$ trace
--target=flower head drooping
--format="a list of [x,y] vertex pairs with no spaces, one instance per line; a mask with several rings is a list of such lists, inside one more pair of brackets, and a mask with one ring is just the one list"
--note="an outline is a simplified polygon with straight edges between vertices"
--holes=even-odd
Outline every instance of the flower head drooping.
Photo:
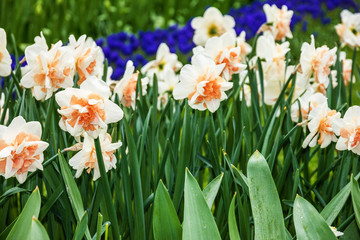
[[336,52],[337,48],[330,49],[325,45],[318,48],[315,48],[314,36],[312,34],[311,39],[311,44],[303,43],[301,50],[300,62],[303,73],[309,79],[314,74],[314,81],[326,89],[329,84],[329,76],[331,72],[330,66],[334,64],[336,60]]
[[11,72],[11,66],[12,60],[9,53],[6,48],[7,41],[6,36],[6,32],[3,30],[5,29],[0,28],[0,76],[9,76]]
[[226,33],[218,37],[216,36],[211,38],[206,42],[205,47],[199,46],[193,49],[194,55],[199,54],[203,54],[209,57],[214,60],[216,64],[226,64],[221,75],[224,79],[228,81],[232,79],[232,74],[239,73],[245,69],[247,65],[240,63],[242,62],[241,55],[241,50],[240,46],[235,46],[236,42],[236,38],[234,34],[230,33]]
[[338,140],[333,129],[334,122],[338,119],[340,119],[340,113],[335,111],[328,108],[327,102],[326,102],[317,107],[311,110],[308,116],[309,121],[308,126],[310,133],[305,139],[302,146],[304,149],[308,146],[313,147],[318,143],[322,149],[326,147],[332,142],[336,142]]
[[276,40],[281,40],[285,38],[285,37],[289,38],[293,37],[290,29],[290,25],[291,19],[293,15],[293,11],[288,9],[286,5],[283,5],[281,9],[279,9],[274,3],[271,7],[268,3],[263,6],[264,11],[266,15],[267,21],[261,28],[265,31],[269,31],[275,39]]
[[77,84],[80,85],[90,76],[94,76],[100,79],[102,78],[104,67],[104,60],[105,58],[102,49],[98,46],[96,44],[92,38],[87,38],[86,40],[86,35],[82,35],[77,41],[72,34],[69,38],[69,45],[73,50],[75,61],[76,69],[79,76],[79,80],[78,80]]
[[33,172],[38,169],[43,170],[42,161],[43,163],[43,151],[48,147],[48,143],[41,141],[41,126],[39,122],[27,122],[20,116],[13,119],[13,120],[8,127],[0,125],[0,175],[4,176],[6,179],[15,176],[20,183],[25,182],[28,172]]
[[98,137],[100,131],[107,129],[107,124],[116,122],[122,119],[123,115],[123,112],[120,107],[108,99],[110,95],[110,90],[106,83],[93,76],[87,79],[80,87],[80,89],[68,88],[56,94],[55,97],[56,101],[61,109],[57,111],[62,115],[59,125],[62,130],[67,131],[78,140],[85,132],[94,138]]
[[334,128],[334,132],[340,137],[336,145],[336,149],[341,151],[344,150],[348,150],[360,155],[360,106],[352,106],[347,110],[342,119],[335,120]]
[[149,62],[146,65],[142,67],[141,72],[142,74],[146,74],[146,76],[150,79],[150,83],[152,86],[153,77],[155,73],[158,80],[159,81],[165,81],[165,70],[168,69],[172,70],[172,71],[176,72],[182,67],[182,63],[178,61],[178,56],[175,54],[170,52],[169,48],[165,43],[161,43],[157,51],[156,55],[156,59]]
[[173,93],[174,98],[178,100],[188,98],[190,107],[200,110],[210,109],[208,111],[215,112],[219,107],[221,101],[227,98],[226,91],[232,88],[233,84],[232,82],[228,82],[220,76],[225,66],[225,64],[216,65],[212,59],[202,54],[198,54],[192,57],[192,64],[188,64],[183,67],[180,72],[180,82],[175,87]]
[[[139,73],[139,72],[134,73],[135,69],[134,65],[133,67],[133,62],[129,60],[126,65],[126,68],[125,73],[123,77],[117,84],[114,89],[114,93],[118,94],[119,98],[121,102],[124,106],[129,108],[130,106],[134,109],[135,109],[136,97],[136,93],[137,81]],[[140,94],[145,95],[147,92],[147,84],[149,83],[149,79],[146,77],[142,79],[141,78],[142,89],[142,93]]]
[[252,48],[246,41],[246,32],[244,31],[243,30],[237,38],[236,41],[236,46],[239,46],[241,51],[240,52],[240,56],[243,64],[244,63],[246,62],[246,56],[251,53],[252,49]]
[[235,35],[235,30],[233,29],[235,25],[235,21],[232,16],[227,15],[223,15],[217,8],[213,7],[209,7],[205,12],[203,17],[196,17],[192,20],[191,25],[195,31],[193,41],[197,45],[205,45],[207,40],[212,37],[216,36],[220,36],[227,32],[231,32]]
[[[100,176],[100,172],[97,157],[95,148],[94,139],[85,133],[84,136],[84,142],[80,144],[82,149],[69,160],[69,165],[75,169],[76,173],[75,177],[79,178],[84,170],[86,170],[88,174],[94,168],[93,181],[97,180]],[[122,144],[120,141],[115,143],[111,143],[111,136],[105,132],[101,132],[99,137],[103,159],[106,172],[107,172],[113,168],[115,169],[117,160],[114,153]]]
[[35,37],[35,43],[25,49],[25,57],[29,67],[27,69],[26,73],[21,80],[21,84],[26,88],[31,88],[33,96],[38,100],[49,99],[57,89],[62,88],[72,87],[75,68],[75,63],[71,48],[62,45],[61,41],[54,44],[49,50],[46,41],[42,33],[41,32],[41,37]]
[[351,47],[359,47],[360,45],[360,13],[356,13],[354,14],[349,11],[345,9],[341,13],[341,17],[342,23],[335,26],[336,31],[339,36],[343,46],[347,45]]

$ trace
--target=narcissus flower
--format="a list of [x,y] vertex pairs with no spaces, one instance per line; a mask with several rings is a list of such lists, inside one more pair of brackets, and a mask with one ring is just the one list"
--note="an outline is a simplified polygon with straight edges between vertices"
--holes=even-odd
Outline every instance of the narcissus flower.
[[77,84],[80,85],[90,76],[94,76],[100,79],[102,78],[104,67],[104,58],[105,60],[104,54],[101,48],[97,46],[93,39],[89,37],[86,39],[86,35],[82,35],[77,41],[72,34],[69,38],[69,45],[73,50],[75,61],[76,69],[79,76],[79,80],[78,80]]
[[[117,84],[114,89],[114,93],[118,94],[119,98],[121,102],[124,106],[129,108],[130,106],[134,109],[135,109],[136,97],[136,93],[137,81],[139,73],[139,72],[134,73],[135,69],[134,65],[133,67],[133,62],[129,60],[126,65],[126,68],[125,73],[123,77]],[[147,92],[147,84],[149,83],[149,79],[146,77],[142,79],[141,78],[142,89],[142,93],[140,94],[145,95]]]
[[347,86],[352,80],[352,83],[355,83],[355,76],[352,77],[352,79],[351,80],[352,65],[352,60],[350,59],[346,59],[346,52],[340,52],[339,60],[342,61],[343,64],[342,65],[344,85]]
[[193,49],[194,55],[199,54],[203,54],[209,57],[214,60],[217,65],[222,64],[226,64],[221,75],[225,80],[231,80],[233,74],[239,73],[245,69],[246,65],[241,63],[242,61],[241,54],[241,50],[240,46],[236,46],[236,38],[234,34],[230,33],[226,33],[218,37],[216,36],[211,38],[206,42],[205,47],[199,46]]
[[293,15],[293,11],[288,9],[286,5],[283,5],[281,9],[279,9],[274,3],[271,7],[269,4],[264,4],[263,8],[266,15],[267,21],[261,28],[265,31],[269,31],[275,39],[276,40],[281,40],[285,38],[285,37],[289,38],[293,37],[290,29],[290,25],[291,19]]
[[331,72],[330,66],[334,64],[336,60],[336,52],[337,48],[330,49],[325,45],[315,49],[315,42],[314,37],[315,36],[311,35],[311,44],[303,43],[301,50],[300,63],[303,74],[309,78],[314,74],[314,80],[319,84],[323,85],[326,90],[329,83],[329,76]]
[[107,129],[107,124],[117,122],[123,118],[123,112],[120,107],[108,99],[110,95],[110,90],[106,83],[92,76],[87,79],[80,87],[80,89],[68,88],[62,91],[58,92],[55,96],[56,101],[61,109],[57,111],[62,115],[59,125],[62,130],[67,131],[73,136],[78,139],[86,132],[93,138],[97,138],[101,130]]
[[347,45],[351,47],[356,47],[360,46],[360,13],[356,13],[354,14],[349,11],[345,9],[341,13],[341,17],[342,23],[335,26],[336,31],[339,36],[342,43],[342,45]]
[[6,179],[15,176],[20,183],[25,182],[28,172],[33,172],[38,169],[43,170],[42,161],[43,163],[43,151],[47,148],[49,144],[41,140],[41,127],[40,123],[35,121],[26,123],[22,116],[14,118],[8,127],[0,125],[0,175],[4,176]]
[[175,87],[173,93],[174,98],[178,100],[188,98],[190,107],[200,110],[210,109],[208,111],[215,112],[219,107],[221,101],[227,98],[225,92],[233,87],[233,83],[227,81],[221,77],[225,64],[216,65],[212,59],[202,54],[199,54],[192,57],[191,66],[189,63],[183,67],[180,72],[180,82]]
[[169,69],[175,72],[176,72],[182,67],[182,63],[178,61],[178,56],[175,54],[170,52],[169,48],[165,43],[161,43],[157,51],[156,55],[156,59],[149,62],[144,66],[142,67],[141,72],[142,74],[146,74],[146,75],[150,80],[150,84],[152,84],[154,74],[156,74],[158,81],[165,81],[165,77],[164,75],[165,69]]
[[251,53],[252,49],[252,48],[246,41],[246,32],[244,31],[243,30],[237,38],[236,41],[236,46],[239,46],[241,51],[240,54],[241,59],[244,64],[246,61],[246,56]]
[[6,48],[7,41],[6,36],[6,32],[3,30],[5,29],[0,28],[0,76],[9,76],[11,72],[11,66],[12,60],[9,53]]
[[28,64],[28,70],[21,80],[21,84],[26,88],[31,88],[33,96],[38,100],[42,100],[50,98],[55,91],[60,88],[73,87],[73,80],[75,69],[75,62],[71,48],[62,45],[61,40],[55,44],[49,50],[46,41],[42,33],[41,32],[41,37],[35,37],[35,43],[25,49],[25,57]]
[[328,108],[327,102],[322,104],[322,105],[311,110],[308,117],[309,121],[308,126],[310,132],[308,136],[304,140],[302,147],[305,148],[308,146],[313,147],[318,143],[321,148],[325,148],[332,142],[337,142],[337,138],[333,129],[334,122],[336,119],[340,119],[340,113],[335,111]]
[[209,7],[205,12],[203,17],[195,17],[191,22],[192,27],[195,31],[193,41],[196,45],[205,45],[207,40],[212,37],[216,36],[220,36],[227,32],[231,32],[235,35],[235,30],[233,29],[235,25],[235,21],[232,16],[227,15],[223,15],[217,8],[213,7]]
[[344,150],[348,150],[360,155],[360,106],[352,106],[345,113],[343,118],[336,121],[334,125],[334,132],[339,136],[340,136],[338,141],[336,145],[336,149],[341,151]]
[[[317,108],[327,102],[327,98],[322,94],[320,93],[316,93],[314,94],[313,90],[310,88],[307,90],[295,101],[294,102],[291,107],[291,117],[294,122],[298,122],[301,114],[302,121],[307,121],[310,111],[316,108]],[[300,112],[299,109],[299,104],[300,106]]]
[[[84,142],[77,144],[76,148],[80,148],[82,149],[69,160],[69,164],[72,168],[76,170],[75,178],[79,178],[85,169],[89,174],[93,168],[94,169],[93,178],[94,181],[100,177],[100,173],[96,151],[95,146],[94,139],[85,133],[84,136]],[[120,141],[115,143],[111,143],[112,140],[110,135],[105,132],[101,132],[99,137],[103,159],[106,172],[107,172],[113,168],[115,169],[117,160],[114,153],[122,144]]]

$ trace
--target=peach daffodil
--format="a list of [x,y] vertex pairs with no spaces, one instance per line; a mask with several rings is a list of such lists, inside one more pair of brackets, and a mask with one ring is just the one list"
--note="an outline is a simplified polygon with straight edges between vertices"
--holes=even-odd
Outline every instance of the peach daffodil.
[[274,3],[271,7],[269,4],[264,4],[263,9],[265,13],[267,21],[261,28],[265,31],[269,31],[275,39],[276,40],[281,40],[285,38],[285,37],[289,38],[293,37],[291,32],[290,25],[291,19],[293,15],[293,11],[288,9],[286,5],[283,5],[281,9],[279,9]]
[[7,41],[6,37],[6,33],[4,29],[0,28],[0,76],[9,76],[11,72],[11,66],[12,60],[9,53],[6,48]]
[[8,127],[0,125],[0,175],[4,176],[6,179],[15,176],[20,183],[25,182],[28,172],[33,172],[38,169],[43,170],[42,161],[43,163],[43,151],[47,148],[49,144],[41,140],[41,126],[39,122],[26,122],[23,117],[19,116],[19,117],[14,118]]
[[58,92],[55,96],[56,101],[60,107],[58,111],[62,116],[60,120],[59,125],[62,130],[67,131],[73,136],[78,139],[86,132],[93,138],[97,138],[101,130],[107,129],[107,124],[117,122],[123,118],[123,112],[120,107],[108,99],[110,96],[110,90],[107,84],[93,76],[87,79],[80,87],[80,89],[68,88],[62,91]]
[[[69,160],[69,164],[72,168],[76,170],[75,178],[79,178],[85,169],[89,174],[93,168],[94,169],[93,176],[94,181],[100,177],[100,173],[97,156],[95,146],[94,139],[85,133],[84,136],[84,140],[82,143],[78,143],[75,149],[82,149],[77,153]],[[99,136],[100,143],[104,164],[106,172],[114,168],[115,170],[117,160],[114,153],[122,144],[121,142],[112,143],[111,136],[105,132],[101,132]]]
[[178,100],[188,98],[188,102],[191,107],[202,111],[207,109],[211,112],[215,112],[219,107],[221,101],[227,99],[226,91],[232,88],[233,83],[227,81],[221,77],[225,64],[216,65],[216,64],[210,57],[200,54],[198,54],[192,57],[191,64],[187,64],[181,69],[179,78],[180,82],[174,87],[173,94],[174,98]]
[[25,57],[29,67],[27,69],[26,73],[21,80],[21,84],[26,88],[31,88],[33,96],[38,100],[45,100],[50,98],[54,92],[60,88],[73,87],[73,80],[75,69],[75,63],[71,48],[62,45],[61,41],[54,44],[49,50],[46,41],[42,33],[41,32],[41,37],[35,37],[35,43],[25,49]]

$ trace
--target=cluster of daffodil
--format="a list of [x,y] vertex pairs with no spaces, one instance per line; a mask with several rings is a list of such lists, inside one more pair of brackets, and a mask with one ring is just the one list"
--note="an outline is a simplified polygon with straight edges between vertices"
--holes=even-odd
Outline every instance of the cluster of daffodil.
[[[203,17],[194,18],[191,24],[195,31],[193,41],[197,45],[194,49],[190,64],[182,65],[176,54],[170,52],[169,47],[164,43],[159,46],[155,60],[148,63],[141,69],[142,79],[131,61],[127,61],[125,74],[120,81],[110,80],[112,69],[109,67],[107,76],[103,76],[104,70],[104,55],[100,47],[91,39],[83,35],[77,41],[74,36],[69,36],[69,43],[65,46],[60,40],[49,48],[43,35],[35,38],[35,43],[25,49],[25,58],[27,65],[21,69],[22,75],[20,83],[22,87],[31,89],[34,99],[41,101],[51,98],[54,93],[61,117],[59,124],[61,129],[71,134],[78,143],[66,150],[80,151],[70,159],[69,163],[76,171],[76,178],[85,170],[89,173],[94,168],[93,180],[100,177],[94,142],[99,137],[106,171],[116,167],[114,151],[121,146],[121,142],[112,143],[111,138],[107,131],[108,124],[120,121],[123,117],[123,111],[114,101],[116,94],[124,107],[135,109],[136,103],[136,88],[140,80],[144,96],[147,92],[147,85],[152,86],[156,78],[158,85],[158,110],[162,109],[172,95],[175,100],[188,99],[188,104],[195,109],[215,112],[227,97],[226,92],[233,87],[232,79],[234,74],[240,74],[241,98],[250,106],[252,97],[258,97],[265,105],[274,106],[289,77],[296,76],[296,84],[292,97],[291,116],[294,122],[307,126],[310,132],[303,142],[303,147],[319,145],[323,148],[335,141],[337,150],[351,150],[360,155],[360,107],[356,106],[350,107],[342,119],[340,113],[328,107],[326,92],[329,87],[336,87],[340,73],[345,86],[356,81],[352,74],[352,60],[346,59],[345,51],[339,54],[342,65],[342,74],[333,69],[337,56],[337,48],[329,49],[326,45],[316,48],[314,37],[311,35],[311,43],[303,43],[301,50],[300,63],[292,66],[287,59],[287,54],[290,50],[290,43],[285,39],[293,37],[290,27],[293,12],[284,6],[280,9],[273,5],[264,4],[264,10],[267,20],[259,30],[255,52],[245,39],[245,31],[237,37],[234,29],[235,21],[230,15],[223,16],[217,8],[211,7],[206,10]],[[9,126],[0,126],[0,174],[8,178],[15,175],[20,182],[24,182],[28,171],[42,170],[43,152],[49,144],[41,141],[41,127],[39,122],[27,122],[21,117],[15,117]],[[344,10],[341,14],[342,24],[335,26],[343,44],[355,48],[360,46],[360,15]],[[0,35],[0,76],[8,76],[11,72],[11,58],[6,49],[6,34],[1,28]],[[252,96],[249,84],[249,70],[255,70],[258,82],[262,73],[263,83],[263,94],[259,86],[258,96]],[[247,58],[252,51],[256,53],[254,57]],[[5,98],[1,96],[1,107]]]

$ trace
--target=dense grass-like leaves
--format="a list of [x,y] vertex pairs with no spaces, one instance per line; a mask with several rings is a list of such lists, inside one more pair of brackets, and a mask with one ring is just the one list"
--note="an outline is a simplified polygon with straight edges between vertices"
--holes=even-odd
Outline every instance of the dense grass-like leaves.
[[240,238],[239,231],[237,226],[235,212],[235,208],[236,194],[235,194],[231,202],[228,215],[229,234],[230,240],[240,240]]
[[351,180],[351,192],[352,200],[355,216],[356,221],[359,228],[360,228],[360,192],[359,185],[357,181],[357,179],[356,181],[352,175]]

